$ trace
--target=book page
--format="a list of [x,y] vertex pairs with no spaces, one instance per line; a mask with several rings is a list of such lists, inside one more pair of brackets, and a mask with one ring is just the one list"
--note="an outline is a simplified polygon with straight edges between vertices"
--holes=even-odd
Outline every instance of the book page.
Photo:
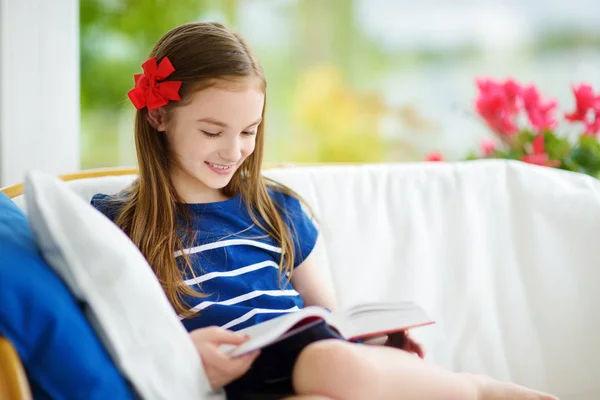
[[359,305],[335,314],[335,319],[343,321],[342,329],[345,336],[350,340],[367,337],[378,336],[411,328],[435,323],[425,312],[421,307],[411,302],[402,302],[398,303],[376,303]]
[[299,311],[283,315],[241,330],[237,333],[251,336],[248,340],[239,346],[229,345],[221,345],[219,350],[232,356],[237,357],[272,344],[301,331],[310,328],[315,320],[321,319],[325,321],[349,340],[374,336],[378,336],[410,328],[434,323],[420,307],[413,303],[404,302],[402,303],[378,303],[358,305],[349,309],[331,313],[321,307],[309,306]]
[[[304,320],[311,320],[315,318],[326,320],[330,319],[330,313],[326,310],[320,307],[309,306],[299,311],[283,315],[277,317],[241,330],[238,333],[251,336],[248,340],[239,346],[234,346],[224,345],[219,347],[220,351],[225,352],[235,357],[242,355],[276,342],[290,335],[285,335],[293,328]],[[301,331],[304,326],[300,326],[296,328]]]

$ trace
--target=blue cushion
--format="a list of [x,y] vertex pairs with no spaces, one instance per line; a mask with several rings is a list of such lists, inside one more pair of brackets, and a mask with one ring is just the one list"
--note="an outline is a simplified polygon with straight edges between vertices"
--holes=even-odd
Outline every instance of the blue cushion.
[[117,369],[82,312],[80,306],[61,279],[50,269],[38,251],[26,217],[10,199],[0,192],[0,334],[8,339],[15,347],[25,367],[35,398],[52,399],[130,399],[134,397],[129,386]]

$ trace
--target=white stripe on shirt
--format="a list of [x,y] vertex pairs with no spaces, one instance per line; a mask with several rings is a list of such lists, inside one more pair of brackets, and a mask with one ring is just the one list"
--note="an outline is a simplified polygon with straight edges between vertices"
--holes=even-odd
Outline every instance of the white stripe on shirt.
[[211,272],[195,278],[186,280],[184,282],[187,286],[192,286],[199,283],[207,281],[214,278],[221,277],[228,277],[237,276],[254,271],[264,268],[268,267],[272,267],[278,269],[279,265],[272,261],[262,261],[264,262],[257,263],[240,268],[231,271],[219,272]]
[[253,240],[245,239],[232,239],[230,240],[224,240],[193,247],[192,248],[184,249],[183,252],[178,250],[174,254],[175,257],[179,257],[184,253],[188,255],[205,251],[217,248],[230,246],[237,245],[247,245],[261,248],[272,251],[277,253],[281,253],[281,248],[262,242]]
[[223,301],[219,302],[207,301],[202,302],[190,309],[193,312],[197,312],[202,310],[214,304],[225,305],[231,305],[239,303],[263,295],[279,297],[280,296],[299,296],[298,292],[294,290],[269,290],[265,291],[261,290],[257,290]]
[[230,328],[246,321],[251,318],[257,314],[268,313],[287,313],[301,310],[296,306],[289,309],[279,309],[281,310],[273,309],[267,309],[257,308],[250,311],[240,317],[233,320],[222,326],[222,328],[226,329],[230,329]]

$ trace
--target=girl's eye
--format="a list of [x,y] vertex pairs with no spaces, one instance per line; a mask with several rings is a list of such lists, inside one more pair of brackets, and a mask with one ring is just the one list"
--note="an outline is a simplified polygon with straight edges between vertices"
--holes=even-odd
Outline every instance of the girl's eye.
[[256,131],[243,131],[242,134],[247,136],[251,136],[256,135]]
[[200,131],[206,136],[210,138],[216,138],[216,137],[220,136],[220,133],[213,133],[202,130]]

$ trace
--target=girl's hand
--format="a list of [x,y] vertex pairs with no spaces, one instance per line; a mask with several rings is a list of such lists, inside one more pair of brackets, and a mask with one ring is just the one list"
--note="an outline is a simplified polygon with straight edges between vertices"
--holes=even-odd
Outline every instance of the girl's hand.
[[221,388],[238,378],[246,373],[258,355],[259,351],[254,352],[240,357],[234,358],[226,354],[221,353],[218,348],[221,344],[227,344],[238,345],[247,340],[247,337],[234,332],[217,327],[210,327],[195,330],[190,332],[190,336],[202,360],[207,377],[213,389]]
[[423,346],[418,342],[411,338],[407,331],[401,331],[388,335],[387,341],[385,342],[385,346],[388,346],[401,349],[410,353],[414,353],[423,359],[425,356],[425,352]]

